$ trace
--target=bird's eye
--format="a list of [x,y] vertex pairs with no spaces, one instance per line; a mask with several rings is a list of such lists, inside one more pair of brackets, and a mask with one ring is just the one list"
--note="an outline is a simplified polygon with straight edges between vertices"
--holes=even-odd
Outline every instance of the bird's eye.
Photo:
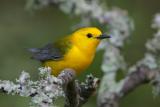
[[89,38],[93,37],[94,36],[90,33],[88,33],[87,36]]

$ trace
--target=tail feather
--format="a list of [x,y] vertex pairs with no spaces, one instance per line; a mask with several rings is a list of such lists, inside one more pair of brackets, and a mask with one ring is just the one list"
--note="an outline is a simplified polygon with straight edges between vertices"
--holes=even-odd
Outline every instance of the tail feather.
[[53,59],[58,58],[58,56],[55,56],[49,53],[49,50],[47,50],[43,49],[43,50],[39,48],[32,48],[28,49],[29,53],[30,51],[32,55],[31,58],[32,59],[33,59],[43,62],[43,61]]
[[33,59],[37,60],[42,61],[41,55],[40,54],[41,50],[38,48],[32,48],[28,49],[29,53],[30,51],[32,55],[31,58],[32,59]]

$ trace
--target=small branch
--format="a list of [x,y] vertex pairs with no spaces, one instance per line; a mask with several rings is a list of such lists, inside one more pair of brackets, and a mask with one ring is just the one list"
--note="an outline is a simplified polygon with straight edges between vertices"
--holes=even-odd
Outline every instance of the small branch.
[[77,88],[75,82],[75,71],[71,69],[66,69],[62,72],[64,73],[62,73],[57,77],[61,79],[62,79],[64,87],[65,97],[65,103],[64,107],[77,107],[78,105],[78,94],[79,94],[77,90]]
[[123,84],[121,90],[118,92],[114,92],[114,91],[110,93],[106,91],[102,94],[100,94],[104,96],[100,96],[99,100],[98,101],[98,107],[118,107],[119,105],[119,100],[124,97],[129,93],[133,91],[139,86],[143,84],[149,83],[155,80],[156,76],[159,75],[159,71],[157,70],[152,70],[145,66],[139,66],[141,67],[137,67],[137,69],[133,72],[131,73],[122,80]]
[[82,106],[84,104],[88,101],[89,97],[93,95],[96,91],[97,87],[99,86],[100,80],[97,78],[93,77],[93,75],[88,75],[86,79],[86,80],[85,84],[80,84],[80,97],[79,106],[78,107]]
[[126,77],[123,88],[122,88],[121,92],[123,95],[127,95],[128,93],[132,91],[136,88],[142,84],[148,83],[154,80],[156,76],[156,75],[160,75],[157,73],[160,73],[156,70],[152,70],[144,66],[141,66],[140,68],[139,66],[135,72],[133,72]]
[[[80,107],[87,102],[89,98],[95,91],[99,83],[99,79],[96,78],[91,75],[88,75],[86,79],[85,83],[81,83],[81,84],[77,81],[72,78],[72,81],[69,81],[64,90],[65,90],[66,99],[65,102],[65,106],[63,107]],[[72,71],[68,74],[71,75],[72,75],[73,72],[74,74],[73,70],[69,70]]]
[[65,106],[63,107],[78,107],[79,101],[78,97],[79,95],[75,82],[76,81],[71,81],[67,86],[65,91],[66,99]]

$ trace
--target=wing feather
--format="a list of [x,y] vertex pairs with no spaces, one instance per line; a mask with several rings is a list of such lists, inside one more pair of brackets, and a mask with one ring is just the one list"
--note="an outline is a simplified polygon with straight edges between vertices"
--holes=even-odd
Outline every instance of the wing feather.
[[67,41],[59,41],[55,43],[53,44],[54,43],[50,43],[41,48],[32,48],[28,50],[32,53],[32,57],[30,58],[32,58],[39,61],[43,62],[49,60],[59,60],[63,59],[63,58],[65,54],[71,47],[71,42]]

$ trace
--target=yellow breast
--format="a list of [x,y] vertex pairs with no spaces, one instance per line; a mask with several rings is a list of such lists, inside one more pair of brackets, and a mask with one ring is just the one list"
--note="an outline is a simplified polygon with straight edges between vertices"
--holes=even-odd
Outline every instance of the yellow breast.
[[80,50],[78,47],[74,46],[67,52],[67,53],[62,60],[56,61],[48,61],[44,63],[44,66],[51,67],[52,71],[52,74],[56,76],[63,70],[66,68],[71,68],[75,70],[77,75],[78,74],[79,74],[87,68],[91,63],[94,57],[95,52],[93,50],[92,54],[86,54],[86,52]]

